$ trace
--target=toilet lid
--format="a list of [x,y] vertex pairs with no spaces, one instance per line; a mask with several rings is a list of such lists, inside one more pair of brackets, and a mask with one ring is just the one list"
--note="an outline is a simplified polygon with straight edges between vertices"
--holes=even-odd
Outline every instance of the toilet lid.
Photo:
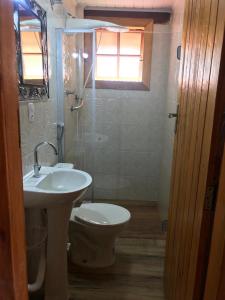
[[73,209],[73,219],[75,218],[76,219],[83,222],[99,225],[116,225],[121,224],[127,222],[130,218],[130,212],[126,209],[120,206],[115,205],[111,204],[99,203],[89,203],[87,204],[83,204],[78,208]]

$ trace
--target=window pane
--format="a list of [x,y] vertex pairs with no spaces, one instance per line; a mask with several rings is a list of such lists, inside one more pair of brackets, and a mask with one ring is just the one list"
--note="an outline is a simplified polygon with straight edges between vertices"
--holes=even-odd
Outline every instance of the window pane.
[[139,82],[142,81],[142,62],[140,61],[140,57],[131,57],[127,56],[129,57],[120,57],[119,79],[119,80],[124,81],[135,81]]
[[121,33],[120,36],[120,54],[127,55],[140,55],[141,53],[141,41],[142,33]]
[[96,68],[96,80],[116,80],[117,78],[117,57],[111,56],[102,56],[98,55],[97,57]]
[[23,74],[24,80],[35,79],[43,79],[43,72],[42,59],[42,55],[40,54],[33,54],[35,55],[27,54],[23,54],[22,61],[23,59]]
[[104,31],[97,31],[97,54],[117,54],[117,33]]

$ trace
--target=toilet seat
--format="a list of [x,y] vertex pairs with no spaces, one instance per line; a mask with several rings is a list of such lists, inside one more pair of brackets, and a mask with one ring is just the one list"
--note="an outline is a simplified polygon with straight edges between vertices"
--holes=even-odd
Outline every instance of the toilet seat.
[[110,226],[122,224],[128,222],[130,218],[130,212],[126,209],[123,207],[116,205],[112,204],[100,203],[85,203],[87,204],[83,204],[79,207],[74,209],[71,216],[71,220],[75,220],[88,224],[104,226]]

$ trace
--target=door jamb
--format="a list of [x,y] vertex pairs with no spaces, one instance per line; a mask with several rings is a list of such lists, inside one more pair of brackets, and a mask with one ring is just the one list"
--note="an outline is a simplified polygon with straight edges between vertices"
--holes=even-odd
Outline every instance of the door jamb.
[[15,36],[13,22],[13,1],[4,0],[0,2],[0,142],[0,163],[1,189],[0,212],[0,298],[10,300],[28,300],[25,242],[24,207],[22,183],[22,175],[19,126],[19,113],[16,62],[16,55]]

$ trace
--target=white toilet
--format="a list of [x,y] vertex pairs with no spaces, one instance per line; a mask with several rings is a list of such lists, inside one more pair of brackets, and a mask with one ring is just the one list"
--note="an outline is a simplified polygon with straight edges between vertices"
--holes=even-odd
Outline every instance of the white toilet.
[[99,203],[86,203],[88,204],[83,204],[79,207],[72,210],[69,227],[69,236],[71,244],[70,251],[70,258],[73,263],[81,266],[97,268],[100,267],[104,267],[112,265],[115,261],[115,240],[116,238],[122,230],[124,226],[129,220],[131,216],[128,210],[120,206],[111,204]]

